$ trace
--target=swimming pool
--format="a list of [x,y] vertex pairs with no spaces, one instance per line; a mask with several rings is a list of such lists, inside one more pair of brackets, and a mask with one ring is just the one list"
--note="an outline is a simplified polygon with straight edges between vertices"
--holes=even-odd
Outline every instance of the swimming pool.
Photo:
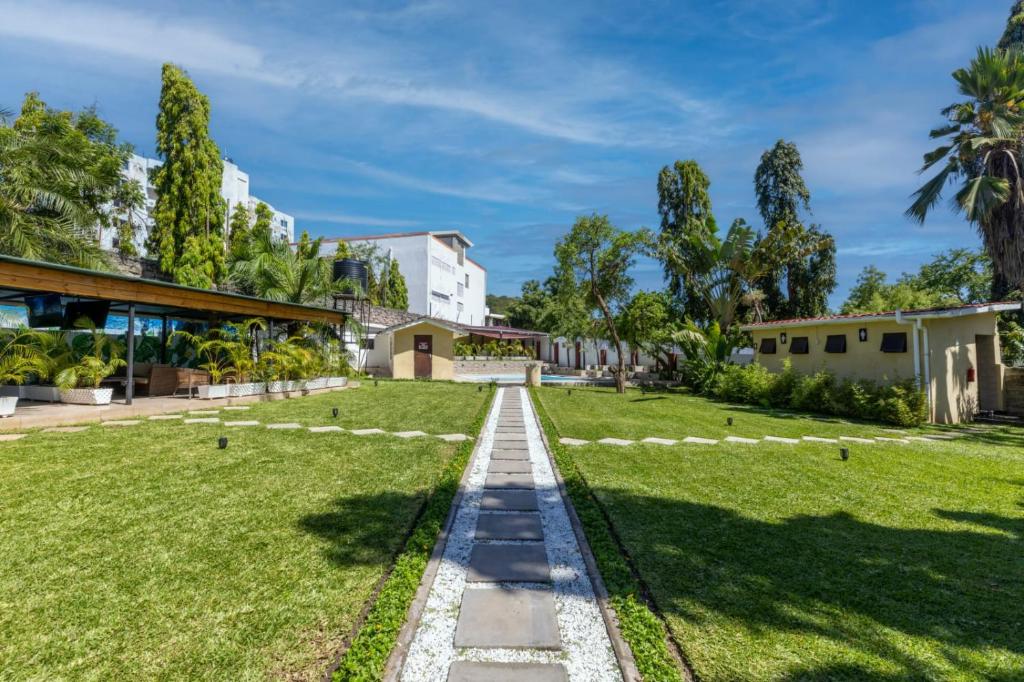
[[[486,383],[493,382],[501,384],[525,384],[525,374],[516,374],[464,374],[456,375],[455,380],[461,382],[473,382]],[[613,379],[597,379],[586,377],[542,374],[541,379],[542,384],[550,383],[567,384],[596,384],[613,382]]]

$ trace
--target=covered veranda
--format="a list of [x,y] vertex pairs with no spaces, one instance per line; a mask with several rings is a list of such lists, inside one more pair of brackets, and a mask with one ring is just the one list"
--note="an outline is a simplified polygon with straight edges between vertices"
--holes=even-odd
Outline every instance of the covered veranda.
[[517,342],[525,348],[533,348],[535,358],[541,357],[541,341],[549,336],[548,333],[509,327],[495,326],[470,326],[462,325],[469,337],[469,343],[482,345],[495,340],[501,345]]
[[[135,398],[136,338],[140,320],[154,321],[158,327],[157,359],[161,363],[167,363],[167,342],[176,321],[212,325],[260,317],[266,320],[271,331],[276,327],[293,323],[320,323],[340,327],[344,325],[346,316],[342,311],[330,308],[273,301],[234,293],[194,288],[167,282],[35,261],[0,255],[0,306],[27,306],[26,299],[38,299],[42,294],[60,298],[60,306],[97,304],[110,315],[125,318],[125,368],[123,405],[131,407]],[[39,328],[54,328],[52,324]]]

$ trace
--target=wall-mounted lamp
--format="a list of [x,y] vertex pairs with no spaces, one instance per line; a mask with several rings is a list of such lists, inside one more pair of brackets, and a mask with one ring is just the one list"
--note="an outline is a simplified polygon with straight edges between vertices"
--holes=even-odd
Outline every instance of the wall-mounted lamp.
[[866,342],[868,339],[868,332],[866,328],[860,328],[858,331],[858,337],[860,342]]
[[786,344],[787,342],[787,333],[783,332],[781,333],[780,334],[780,343],[782,344]]

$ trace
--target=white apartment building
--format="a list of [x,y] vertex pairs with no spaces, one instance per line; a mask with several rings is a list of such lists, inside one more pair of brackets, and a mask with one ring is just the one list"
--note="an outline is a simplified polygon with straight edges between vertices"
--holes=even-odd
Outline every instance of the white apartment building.
[[486,296],[486,269],[468,257],[467,252],[474,244],[460,232],[452,230],[443,230],[364,236],[360,237],[324,239],[321,246],[321,256],[333,257],[339,241],[345,241],[352,245],[371,242],[384,254],[398,261],[399,268],[406,281],[409,294],[409,312],[448,320],[467,325],[483,326],[487,317]]
[[[137,252],[145,255],[145,241],[154,224],[153,217],[157,196],[156,190],[151,180],[152,173],[162,165],[162,161],[132,154],[122,171],[124,178],[137,181],[143,187],[145,198],[143,209],[134,217],[137,224],[141,225],[135,236],[135,244]],[[224,159],[223,164],[221,194],[229,207],[225,218],[230,221],[230,217],[240,204],[244,206],[253,214],[260,200],[249,192],[249,175],[243,171],[230,159]],[[273,214],[271,225],[272,233],[276,238],[285,239],[290,242],[294,240],[294,219],[291,215],[278,211],[268,204]],[[116,230],[104,230],[100,236],[101,248],[111,250],[117,247],[117,237]]]

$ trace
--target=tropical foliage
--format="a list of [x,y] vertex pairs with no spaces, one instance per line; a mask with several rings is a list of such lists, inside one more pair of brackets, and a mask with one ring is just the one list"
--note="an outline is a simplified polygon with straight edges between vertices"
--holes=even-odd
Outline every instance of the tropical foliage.
[[83,388],[99,388],[102,380],[114,374],[117,369],[127,365],[121,357],[124,351],[122,344],[95,327],[86,317],[77,323],[79,327],[88,329],[88,335],[74,337],[72,363],[60,370],[55,376],[55,384],[62,389]]
[[977,228],[993,266],[993,298],[1000,299],[1024,285],[1024,181],[1021,176],[1024,122],[1024,58],[1017,50],[979,48],[969,67],[952,74],[964,99],[945,108],[942,112],[948,123],[931,131],[930,137],[943,140],[939,147],[925,155],[921,173],[940,165],[940,171],[913,194],[914,200],[906,214],[922,223],[940,200],[947,185],[953,184],[957,190],[951,202],[952,207],[963,214]]
[[683,377],[686,384],[701,393],[708,393],[713,390],[720,375],[731,362],[731,356],[741,342],[741,335],[734,331],[722,329],[717,322],[712,322],[703,330],[692,321],[687,321],[683,328],[674,335],[675,342],[682,350],[685,357],[682,366]]
[[333,293],[340,288],[333,280],[331,262],[319,256],[321,239],[311,239],[305,230],[294,250],[285,240],[274,239],[269,229],[254,229],[249,247],[241,258],[231,263],[231,280],[241,289],[263,298],[284,302],[302,304],[322,304]]

